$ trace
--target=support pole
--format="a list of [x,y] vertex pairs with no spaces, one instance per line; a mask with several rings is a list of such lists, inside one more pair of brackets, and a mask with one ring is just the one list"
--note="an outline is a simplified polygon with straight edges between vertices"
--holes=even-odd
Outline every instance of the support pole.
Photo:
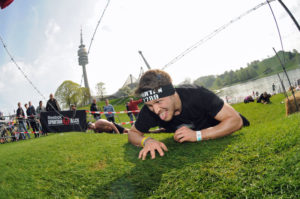
[[290,11],[286,6],[281,0],[278,0],[279,2],[283,7],[291,18],[295,24],[299,31],[300,31],[300,27],[298,23]]
[[[293,88],[290,81],[289,77],[287,73],[284,65],[281,61],[279,57],[277,52],[276,51],[274,47],[273,49],[281,65],[288,80],[292,93],[292,95],[293,95],[296,108],[297,113],[299,110],[298,104],[295,96]],[[284,54],[283,55],[284,57]]]

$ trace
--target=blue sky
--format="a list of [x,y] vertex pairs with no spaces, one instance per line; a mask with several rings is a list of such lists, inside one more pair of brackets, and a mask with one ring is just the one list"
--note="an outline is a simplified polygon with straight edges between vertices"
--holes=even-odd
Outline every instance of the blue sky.
[[[263,1],[257,0],[247,0],[243,1],[235,0],[222,1],[174,0],[111,0],[110,4],[96,34],[89,57],[89,63],[87,69],[91,90],[95,95],[95,84],[104,81],[107,95],[116,92],[123,84],[130,74],[138,78],[140,67],[146,68],[137,50],[142,50],[152,68],[161,68],[176,56],[211,32]],[[0,35],[7,45],[8,49],[18,64],[47,99],[50,93],[54,93],[58,86],[65,80],[71,80],[78,83],[81,81],[82,69],[77,62],[77,54],[80,38],[80,29],[82,25],[84,43],[88,47],[97,23],[107,1],[103,0],[65,0],[59,1],[45,0],[41,1],[31,0],[15,0],[10,6],[0,11]],[[263,59],[274,54],[272,47],[280,51],[280,45],[274,22],[268,6],[263,6],[227,28],[215,37],[199,47],[165,70],[171,74],[175,84],[182,82],[187,78],[194,80],[198,77],[213,74],[220,74],[227,70],[233,70],[246,66],[250,61]],[[11,114],[20,100],[23,104],[31,100],[35,106],[42,98],[31,86],[13,64],[1,45],[0,50],[0,110]],[[300,49],[300,34],[291,20],[278,2],[271,2],[272,6],[276,15],[282,35],[285,50]],[[286,4],[299,22],[300,18],[300,2],[296,0],[284,0]]]

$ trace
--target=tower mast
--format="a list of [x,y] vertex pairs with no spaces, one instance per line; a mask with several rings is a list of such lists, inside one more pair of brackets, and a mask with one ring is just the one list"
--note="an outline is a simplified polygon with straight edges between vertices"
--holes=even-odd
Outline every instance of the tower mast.
[[87,88],[90,92],[88,81],[86,69],[86,65],[88,64],[88,56],[87,51],[84,44],[83,43],[82,34],[82,30],[81,28],[80,40],[80,44],[78,52],[78,57],[79,65],[82,66],[83,70],[84,84],[86,89]]

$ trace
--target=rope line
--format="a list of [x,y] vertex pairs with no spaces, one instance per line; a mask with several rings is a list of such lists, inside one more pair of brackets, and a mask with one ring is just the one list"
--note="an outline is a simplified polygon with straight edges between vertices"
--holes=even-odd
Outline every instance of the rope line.
[[106,112],[94,111],[90,111],[86,110],[86,113],[96,114],[94,113],[101,114],[118,114],[129,113],[140,112],[140,110],[129,111],[125,111],[113,112]]
[[164,66],[163,65],[162,70],[164,70],[169,66],[175,63],[185,56],[185,55],[189,53],[215,36],[220,32],[225,29],[230,25],[239,20],[245,16],[256,10],[261,7],[270,2],[274,1],[276,0],[269,0],[268,2],[264,2],[259,4],[253,8],[249,10],[237,17],[229,21],[229,22],[215,30],[211,33],[207,35],[199,41],[193,45],[188,48],[180,54],[174,58],[168,63]]

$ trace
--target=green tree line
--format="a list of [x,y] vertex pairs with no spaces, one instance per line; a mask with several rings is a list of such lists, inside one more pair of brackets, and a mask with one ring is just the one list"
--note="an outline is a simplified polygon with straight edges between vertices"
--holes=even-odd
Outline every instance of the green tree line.
[[[204,76],[200,77],[193,82],[194,84],[203,86],[210,89],[218,89],[227,86],[252,80],[282,72],[283,70],[279,61],[276,55],[272,57],[266,58],[261,61],[257,60],[251,62],[247,64],[247,67],[243,68],[242,66],[240,69],[233,71],[234,70],[226,71],[220,75],[212,75]],[[284,64],[287,70],[295,69],[295,68],[299,67],[300,61],[300,56],[296,49],[291,52],[286,52],[282,51],[278,52],[279,57]]]

